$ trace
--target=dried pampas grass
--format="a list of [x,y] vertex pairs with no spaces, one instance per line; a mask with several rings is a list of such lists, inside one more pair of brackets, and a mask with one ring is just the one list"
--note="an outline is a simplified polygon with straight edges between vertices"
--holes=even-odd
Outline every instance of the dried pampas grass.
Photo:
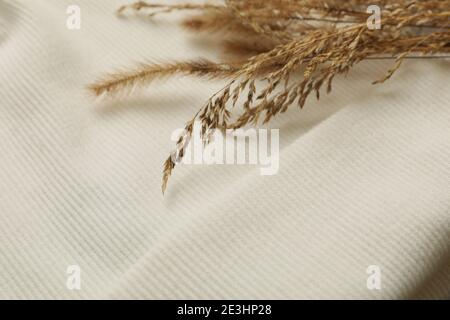
[[[112,94],[126,91],[136,86],[146,85],[152,80],[176,74],[230,79],[223,89],[213,95],[186,125],[186,134],[180,137],[175,150],[164,164],[162,191],[166,190],[168,181],[176,164],[183,156],[193,130],[194,121],[200,121],[203,141],[207,144],[214,129],[234,129],[268,122],[275,116],[286,111],[293,104],[302,109],[311,93],[319,99],[323,86],[328,94],[332,88],[332,82],[336,75],[347,73],[356,63],[368,59],[395,59],[394,65],[382,79],[376,80],[373,84],[382,83],[391,77],[406,58],[431,57],[450,54],[450,0],[399,0],[395,1],[375,0],[370,3],[381,7],[381,29],[370,30],[367,23],[370,14],[366,13],[367,2],[360,0],[343,1],[339,0],[227,0],[222,3],[199,5],[195,4],[165,5],[140,2],[120,8],[118,13],[123,14],[128,10],[145,12],[152,16],[158,13],[166,13],[178,10],[194,11],[198,13],[183,21],[183,26],[192,31],[218,34],[222,36],[224,48],[242,58],[237,61],[226,61],[219,63],[203,60],[139,66],[136,70],[110,75],[88,87],[95,95]],[[242,108],[234,108],[239,101]]]

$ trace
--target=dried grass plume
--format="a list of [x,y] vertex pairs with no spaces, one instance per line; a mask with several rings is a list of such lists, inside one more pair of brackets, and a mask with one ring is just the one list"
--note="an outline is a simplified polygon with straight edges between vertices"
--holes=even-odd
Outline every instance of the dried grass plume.
[[166,190],[168,181],[176,165],[176,159],[181,159],[193,130],[193,121],[200,121],[202,128],[202,138],[206,144],[213,129],[235,128],[269,122],[273,117],[286,111],[292,106],[303,108],[309,96],[313,94],[319,98],[323,88],[327,93],[331,92],[333,79],[340,74],[347,73],[356,64],[366,59],[395,58],[393,66],[382,79],[375,79],[374,83],[382,83],[391,78],[404,59],[411,57],[445,55],[450,53],[450,0],[400,0],[394,1],[374,0],[370,3],[381,7],[381,29],[372,30],[368,28],[367,0],[343,0],[228,0],[218,3],[169,5],[140,2],[119,8],[119,14],[136,11],[153,16],[157,14],[183,10],[195,13],[182,22],[183,27],[193,31],[221,37],[225,49],[240,58],[219,63],[203,60],[156,64],[144,64],[132,70],[108,75],[88,88],[96,95],[113,94],[149,84],[152,80],[179,74],[198,77],[229,79],[228,83],[218,92],[212,95],[205,104],[186,125],[186,134],[180,138],[174,151],[164,164],[162,191]]

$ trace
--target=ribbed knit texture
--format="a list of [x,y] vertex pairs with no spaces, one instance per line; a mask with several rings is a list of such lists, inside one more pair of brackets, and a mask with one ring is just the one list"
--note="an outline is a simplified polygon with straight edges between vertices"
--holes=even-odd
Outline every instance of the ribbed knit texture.
[[[104,73],[144,60],[165,61],[197,57],[216,58],[218,53],[178,27],[170,17],[149,21],[144,17],[117,18],[113,11],[126,0],[0,0],[0,298],[63,298],[184,298],[287,299],[324,298],[450,298],[450,118],[449,61],[408,60],[399,72],[385,85],[373,86],[369,83],[384,76],[392,61],[364,61],[347,76],[336,79],[334,92],[318,101],[310,100],[302,112],[294,108],[270,125],[280,129],[280,174],[261,177],[256,166],[184,166],[176,169],[165,198],[160,190],[162,164],[174,144],[169,139],[223,83],[184,78],[171,79],[120,101],[93,101],[84,87]],[[79,4],[83,21],[80,31],[66,29],[67,6]],[[382,273],[382,290],[369,290],[366,286],[368,265],[379,265]],[[80,265],[82,290],[72,291],[66,287],[68,265]]]

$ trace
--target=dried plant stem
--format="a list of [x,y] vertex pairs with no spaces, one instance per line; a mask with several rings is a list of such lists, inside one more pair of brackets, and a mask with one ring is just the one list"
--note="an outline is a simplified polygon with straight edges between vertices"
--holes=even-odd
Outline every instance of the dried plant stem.
[[214,9],[221,8],[218,6],[205,4],[201,5],[189,4],[173,5],[155,4],[151,4],[141,1],[129,5],[125,5],[120,7],[117,11],[119,15],[124,13],[127,9],[131,9],[135,11],[140,11],[144,9],[158,9],[148,15],[153,16],[157,14],[164,13],[169,13],[173,11],[180,10],[197,10]]
[[89,86],[89,89],[98,96],[108,93],[121,92],[125,89],[130,90],[135,87],[140,85],[147,84],[158,77],[158,79],[177,74],[212,77],[217,78],[222,78],[231,77],[239,70],[232,65],[223,63],[219,64],[204,59],[196,61],[159,64],[148,64],[139,66],[136,70],[123,72],[119,72],[106,76],[105,78]]
[[450,0],[398,0],[392,3],[385,0],[372,0],[373,4],[382,7],[382,29],[370,31],[365,20],[370,16],[366,12],[367,4],[365,0],[264,0],[227,0],[217,4],[194,4],[166,5],[141,2],[119,8],[119,14],[128,9],[147,12],[151,15],[178,10],[195,10],[199,12],[182,23],[189,30],[211,32],[222,36],[224,47],[241,57],[237,62],[226,62],[216,63],[205,60],[143,65],[134,70],[115,73],[90,86],[90,90],[97,95],[109,94],[126,91],[133,87],[147,84],[153,80],[177,74],[229,79],[228,83],[219,91],[211,96],[206,103],[185,126],[185,133],[179,139],[175,149],[164,165],[162,188],[164,193],[170,177],[178,161],[182,159],[193,132],[194,121],[200,121],[202,141],[208,143],[214,130],[233,129],[269,122],[275,116],[286,111],[293,105],[303,108],[309,96],[313,93],[318,100],[323,86],[328,94],[332,89],[332,82],[337,75],[346,73],[356,64],[364,60],[375,59],[395,59],[394,65],[383,78],[373,83],[381,83],[389,80],[401,66],[404,59],[447,58],[450,53]]

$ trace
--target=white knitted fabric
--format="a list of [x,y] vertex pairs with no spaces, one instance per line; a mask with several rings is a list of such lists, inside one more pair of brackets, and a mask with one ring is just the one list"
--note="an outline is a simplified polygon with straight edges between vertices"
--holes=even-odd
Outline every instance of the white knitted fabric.
[[[174,145],[169,136],[184,124],[223,83],[182,77],[157,83],[120,101],[94,101],[84,88],[104,73],[145,60],[162,61],[200,57],[217,59],[217,52],[197,36],[185,32],[167,15],[151,21],[141,15],[118,19],[113,11],[126,0],[0,0],[0,299],[93,298],[276,299],[365,298],[450,298],[450,60],[409,60],[387,84],[372,86],[371,82],[383,77],[393,61],[373,61],[361,63],[346,77],[337,77],[333,91],[318,102],[311,98],[302,112],[294,107],[270,125],[280,130],[280,170],[276,176],[261,176],[255,166],[182,166],[175,170],[165,198],[160,191],[162,164]],[[68,5],[78,5],[81,10],[81,30],[69,30],[66,26]],[[81,269],[81,289],[67,287],[68,267],[75,265]],[[367,285],[369,265],[378,267],[382,288],[373,290]]]

